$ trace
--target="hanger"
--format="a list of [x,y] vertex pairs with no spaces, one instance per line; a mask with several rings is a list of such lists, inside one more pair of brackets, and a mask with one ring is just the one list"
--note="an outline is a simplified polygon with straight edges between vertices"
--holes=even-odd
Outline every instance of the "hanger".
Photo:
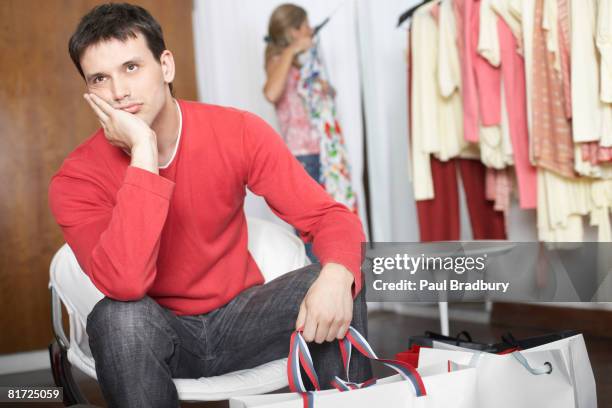
[[425,0],[420,3],[414,6],[406,11],[400,15],[398,20],[397,27],[401,26],[405,21],[413,15],[415,11],[423,5],[432,0]]
[[[313,28],[313,32],[312,37],[315,37],[318,33],[330,20],[337,11],[345,4],[346,4],[347,0],[345,0],[338,4],[337,6],[324,20]],[[269,36],[265,36],[264,39],[265,42],[269,42],[270,40]]]
[[317,34],[330,20],[337,12],[339,9],[347,3],[347,0],[343,0],[338,4],[337,5],[333,11],[320,23],[316,26],[314,27],[313,32],[313,37],[317,35]]
[[313,33],[312,35],[313,37],[317,35],[317,34],[330,20],[331,16],[328,16],[319,24],[313,29]]

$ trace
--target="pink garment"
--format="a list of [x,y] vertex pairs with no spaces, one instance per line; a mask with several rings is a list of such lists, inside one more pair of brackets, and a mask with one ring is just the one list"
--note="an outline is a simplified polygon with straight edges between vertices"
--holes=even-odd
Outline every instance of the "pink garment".
[[570,21],[568,0],[558,0],[558,5],[559,43],[559,47],[561,59],[561,65],[563,85],[565,117],[569,119],[572,117],[571,86],[571,58],[570,51],[571,47],[570,38]]
[[533,39],[533,51],[534,61],[532,69],[533,85],[532,106],[533,116],[531,140],[533,156],[536,165],[568,178],[574,178],[578,175],[574,172],[574,146],[572,135],[571,120],[567,118],[564,87],[562,75],[555,67],[555,55],[548,50],[546,34],[542,26],[543,16],[544,0],[535,0],[534,34]]
[[501,68],[504,84],[505,98],[509,124],[509,128],[513,151],[515,168],[519,194],[519,204],[522,209],[532,209],[537,207],[537,172],[535,167],[531,164],[529,156],[529,140],[526,104],[526,81],[523,58],[518,52],[517,41],[510,28],[501,17],[498,21],[498,32],[500,41],[501,63]]
[[598,141],[591,142],[581,143],[581,152],[583,160],[595,165],[612,161],[612,147],[604,147],[600,146]]
[[465,23],[471,19],[466,20],[466,16],[471,16],[472,0],[453,0],[453,8],[455,15],[457,30],[457,43],[461,65],[463,113],[464,119],[463,123],[464,131],[464,137],[467,141],[476,142],[479,140],[479,132],[478,103],[475,79],[473,73],[473,65],[471,56],[466,49],[466,44],[472,44],[471,35],[471,30],[467,29],[466,25],[470,27],[472,26]]
[[477,53],[480,13],[480,0],[454,0],[453,3],[458,32],[458,38],[457,42],[460,56],[462,76],[462,92],[464,116],[464,138],[471,142],[479,142],[479,127],[481,123],[486,126],[500,125],[501,121],[501,72],[499,68],[494,67],[485,59]]
[[302,99],[298,93],[297,89],[300,72],[298,68],[292,66],[289,72],[286,85],[283,94],[275,106],[278,120],[280,127],[280,132],[288,147],[294,156],[317,154],[320,152],[320,141],[318,132],[311,125],[310,120]]
[[494,210],[503,212],[507,216],[510,206],[510,200],[512,188],[510,168],[498,170],[490,168],[487,168],[485,183],[485,191],[486,199],[494,202]]
[[[480,20],[480,0],[473,0],[472,11],[472,47],[474,58],[474,74],[476,79],[478,100],[480,117],[480,121],[483,126],[493,126],[501,124],[501,80],[502,76],[500,68],[492,66],[486,59],[477,52],[478,44]],[[466,0],[466,3],[470,1]]]

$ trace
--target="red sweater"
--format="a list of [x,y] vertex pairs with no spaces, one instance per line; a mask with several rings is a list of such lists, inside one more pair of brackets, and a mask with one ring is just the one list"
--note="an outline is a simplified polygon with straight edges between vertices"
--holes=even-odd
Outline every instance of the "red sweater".
[[247,186],[255,194],[263,196],[276,214],[299,230],[304,240],[313,242],[313,251],[322,263],[335,262],[345,265],[355,276],[354,294],[360,290],[361,243],[365,239],[359,219],[344,206],[336,202],[310,177],[289,151],[278,134],[258,116],[238,110],[193,102],[179,101],[182,118],[182,126],[176,153],[168,167],[159,169],[159,175],[129,165],[131,158],[119,148],[110,145],[100,129],[71,153],[51,181],[49,191],[50,207],[81,267],[104,295],[119,300],[137,300],[148,294],[161,305],[180,315],[206,313],[227,303],[243,290],[263,282],[263,278],[247,247],[247,227],[243,206]]

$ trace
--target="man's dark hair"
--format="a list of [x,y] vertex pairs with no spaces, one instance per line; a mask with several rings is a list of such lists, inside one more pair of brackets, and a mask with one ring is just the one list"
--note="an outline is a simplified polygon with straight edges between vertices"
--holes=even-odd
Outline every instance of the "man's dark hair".
[[[68,45],[70,56],[80,74],[84,79],[84,74],[79,60],[86,48],[99,42],[114,39],[126,41],[130,38],[135,38],[139,32],[145,37],[148,47],[156,59],[160,60],[161,55],[166,48],[161,26],[151,15],[147,10],[139,6],[126,3],[107,3],[95,7],[82,18],[70,39]],[[172,93],[172,84],[169,85]]]

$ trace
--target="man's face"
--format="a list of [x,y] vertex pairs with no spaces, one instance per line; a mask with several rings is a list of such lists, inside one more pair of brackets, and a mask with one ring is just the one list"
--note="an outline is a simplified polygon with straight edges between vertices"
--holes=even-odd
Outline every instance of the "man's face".
[[172,54],[166,49],[158,62],[148,47],[144,36],[138,33],[136,38],[129,38],[124,42],[116,39],[112,39],[89,46],[84,52],[80,60],[88,91],[97,95],[114,107],[137,115],[151,126],[166,102],[170,95],[168,84],[174,79],[174,65]]

